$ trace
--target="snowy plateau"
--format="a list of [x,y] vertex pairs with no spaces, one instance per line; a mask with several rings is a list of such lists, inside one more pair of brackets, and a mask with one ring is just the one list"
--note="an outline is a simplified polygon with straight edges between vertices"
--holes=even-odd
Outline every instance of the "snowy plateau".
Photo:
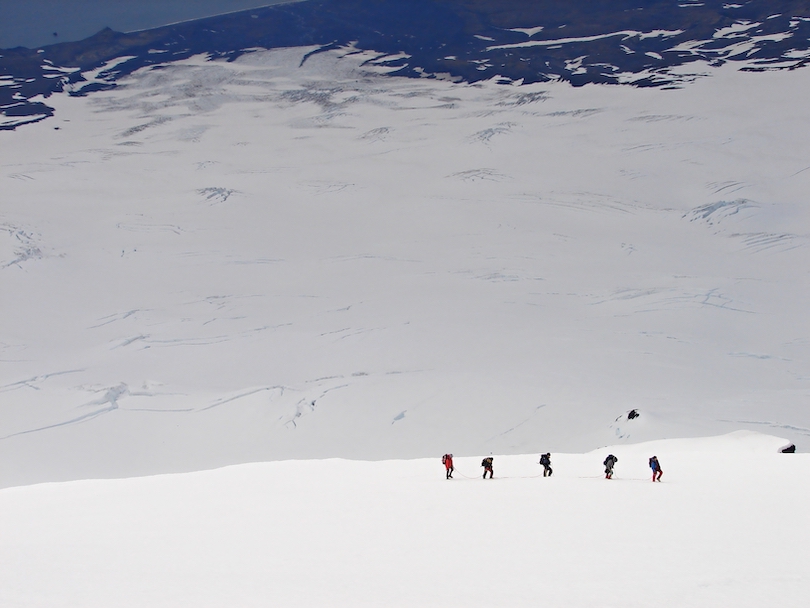
[[[665,607],[801,605],[810,591],[810,533],[806,507],[810,493],[810,325],[807,312],[810,245],[810,70],[741,71],[738,64],[691,63],[670,70],[685,77],[679,88],[591,84],[392,77],[397,57],[351,46],[257,49],[228,61],[201,54],[136,70],[88,96],[50,95],[53,116],[0,133],[0,601],[3,607],[443,606]],[[554,477],[541,477],[536,454],[552,451]],[[604,480],[602,461],[609,451],[619,456],[615,479]],[[495,455],[495,480],[480,480],[480,459]],[[660,457],[664,481],[650,484],[647,458]],[[454,452],[458,474],[447,481],[439,457]],[[110,62],[83,75],[87,82],[116,67]],[[779,453],[792,442],[799,454]]]

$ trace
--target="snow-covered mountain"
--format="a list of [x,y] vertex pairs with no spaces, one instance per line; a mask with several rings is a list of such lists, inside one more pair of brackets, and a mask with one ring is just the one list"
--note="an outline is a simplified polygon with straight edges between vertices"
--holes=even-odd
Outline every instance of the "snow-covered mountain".
[[[131,34],[104,33],[81,43],[2,52],[5,129],[0,135],[0,484],[187,471],[258,460],[340,457],[366,459],[587,450],[616,443],[752,429],[774,432],[807,449],[810,328],[807,321],[810,160],[808,109],[810,72],[799,68],[808,41],[802,3],[625,3],[317,2],[309,1]],[[663,86],[606,86],[603,81]]]
[[0,60],[0,128],[11,128],[49,116],[53,108],[39,97],[65,90],[75,96],[111,86],[119,78],[145,66],[155,66],[201,54],[231,60],[253,50],[318,45],[312,52],[348,47],[374,52],[400,76],[439,76],[471,82],[497,78],[502,81],[529,83],[562,79],[578,86],[588,83],[631,83],[637,86],[673,86],[696,76],[679,68],[701,61],[718,65],[728,61],[742,62],[749,70],[790,69],[805,66],[810,56],[810,4],[805,0],[751,0],[732,2],[722,0],[593,0],[582,2],[555,0],[310,0],[266,7],[127,34],[105,30],[82,42],[58,44],[32,50],[21,48],[2,50]]

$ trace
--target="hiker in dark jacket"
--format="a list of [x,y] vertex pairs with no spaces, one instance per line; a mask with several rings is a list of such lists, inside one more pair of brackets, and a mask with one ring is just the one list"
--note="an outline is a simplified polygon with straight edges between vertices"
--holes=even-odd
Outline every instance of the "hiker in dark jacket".
[[652,482],[659,481],[660,483],[663,472],[661,468],[660,464],[656,456],[654,456],[649,459],[649,465],[652,470]]
[[613,474],[613,469],[618,460],[613,454],[609,454],[603,463],[605,467],[605,479],[611,479]]
[[490,479],[494,478],[493,477],[493,457],[487,457],[482,460],[481,466],[484,467],[483,479],[487,479],[487,471],[490,475]]
[[442,457],[442,461],[446,468],[446,479],[452,479],[452,474],[454,470],[453,461],[453,454],[446,454]]
[[543,474],[544,477],[551,476],[553,472],[551,465],[550,459],[551,453],[547,453],[540,456],[539,464],[543,465],[544,469]]

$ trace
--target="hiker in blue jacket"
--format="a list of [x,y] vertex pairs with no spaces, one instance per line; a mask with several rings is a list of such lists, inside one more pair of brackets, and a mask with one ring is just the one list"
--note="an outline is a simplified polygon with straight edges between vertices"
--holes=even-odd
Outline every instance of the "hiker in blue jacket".
[[660,483],[663,472],[661,468],[660,464],[656,456],[654,456],[649,459],[649,465],[652,470],[652,482],[659,481]]

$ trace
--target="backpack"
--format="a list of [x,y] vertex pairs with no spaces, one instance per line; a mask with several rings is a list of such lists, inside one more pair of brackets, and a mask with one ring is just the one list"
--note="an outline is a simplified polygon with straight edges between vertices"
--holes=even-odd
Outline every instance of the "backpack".
[[481,466],[486,468],[487,467],[491,467],[492,465],[493,460],[491,457],[487,457],[482,460]]

